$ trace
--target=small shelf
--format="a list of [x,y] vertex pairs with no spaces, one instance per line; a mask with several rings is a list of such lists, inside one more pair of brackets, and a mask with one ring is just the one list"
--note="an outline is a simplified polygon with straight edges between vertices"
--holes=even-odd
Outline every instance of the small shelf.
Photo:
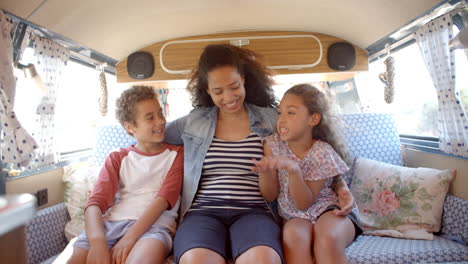
[[315,40],[317,44],[318,50],[318,56],[315,62],[308,64],[279,65],[273,66],[267,66],[268,68],[277,70],[279,69],[300,70],[298,69],[311,68],[317,66],[321,62],[323,55],[323,46],[319,38],[313,35],[280,35],[276,36],[262,36],[240,37],[218,38],[200,39],[167,41],[160,49],[159,56],[159,60],[161,68],[166,72],[172,74],[189,74],[191,71],[191,69],[181,70],[172,70],[167,67],[164,63],[164,52],[167,47],[171,45],[180,44],[203,43],[209,43],[213,44],[221,42],[227,42],[234,45],[239,46],[247,46],[247,47],[251,44],[251,40],[258,40],[281,39],[308,38]]

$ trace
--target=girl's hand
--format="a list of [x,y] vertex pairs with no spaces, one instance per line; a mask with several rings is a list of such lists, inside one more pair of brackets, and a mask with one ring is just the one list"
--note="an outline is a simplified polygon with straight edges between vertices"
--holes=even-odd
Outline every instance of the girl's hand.
[[276,165],[278,169],[283,169],[287,170],[289,175],[296,174],[300,174],[300,168],[298,163],[286,157],[274,157],[277,159],[276,162],[275,167]]
[[90,246],[90,248],[88,252],[86,263],[91,264],[110,264],[111,262],[111,258],[109,250],[105,241],[103,242],[105,243],[101,243],[95,244]]
[[269,172],[280,169],[285,169],[290,173],[299,173],[300,171],[299,165],[294,161],[286,157],[276,156],[272,157],[266,157],[262,158],[263,159],[259,161],[255,160],[252,161],[255,165],[252,169],[253,171],[258,172]]
[[126,262],[126,260],[129,254],[136,242],[136,239],[130,237],[126,235],[125,234],[111,250],[112,258],[112,263],[121,264],[127,263]]
[[344,188],[343,187],[337,190],[338,198],[338,205],[341,209],[340,210],[336,209],[333,211],[335,215],[340,216],[344,216],[348,215],[351,211],[353,207],[354,203],[354,198],[348,187]]

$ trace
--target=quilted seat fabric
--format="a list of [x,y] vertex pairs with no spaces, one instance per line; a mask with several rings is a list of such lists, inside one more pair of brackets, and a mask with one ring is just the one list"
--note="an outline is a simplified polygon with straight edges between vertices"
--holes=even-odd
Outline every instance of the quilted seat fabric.
[[402,239],[386,237],[368,236],[360,236],[345,250],[350,263],[357,264],[400,264],[454,262],[468,262],[468,246],[451,241],[442,237],[435,236],[433,240],[422,240]]
[[38,211],[32,221],[26,225],[25,229],[26,235],[26,242],[28,258],[28,263],[33,264],[40,263],[57,254],[63,250],[68,243],[64,234],[64,229],[66,224],[70,219],[64,203],[61,203]]

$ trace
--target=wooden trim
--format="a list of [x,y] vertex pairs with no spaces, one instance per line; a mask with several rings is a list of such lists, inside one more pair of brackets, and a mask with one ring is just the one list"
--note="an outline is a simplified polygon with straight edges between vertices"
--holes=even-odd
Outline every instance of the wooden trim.
[[[327,51],[329,46],[336,42],[345,42],[343,39],[319,33],[283,31],[257,31],[253,32],[237,32],[214,34],[181,38],[155,43],[138,50],[148,52],[152,54],[155,62],[155,69],[153,75],[149,78],[138,80],[132,79],[127,72],[127,57],[116,64],[117,82],[141,82],[182,79],[189,79],[191,74],[174,74],[168,73],[161,68],[160,61],[160,48],[169,41],[211,39],[268,36],[301,35],[312,35],[320,39],[323,49],[322,59],[318,65],[312,68],[292,69],[281,69],[273,70],[275,74],[327,73],[345,73],[342,71],[337,71],[328,67],[327,60]],[[319,56],[319,47],[317,41],[311,38],[271,38],[269,39],[256,39],[250,40],[248,45],[242,46],[257,52],[262,56],[262,60],[267,66],[290,65],[297,65],[310,64],[316,61]],[[203,49],[206,45],[214,43],[229,43],[229,41],[223,41],[209,42],[201,41],[203,42],[179,43],[169,45],[164,49],[163,58],[163,63],[168,69],[175,70],[189,70],[194,68]],[[354,45],[356,53],[356,62],[354,67],[347,72],[368,71],[368,58],[367,51]]]

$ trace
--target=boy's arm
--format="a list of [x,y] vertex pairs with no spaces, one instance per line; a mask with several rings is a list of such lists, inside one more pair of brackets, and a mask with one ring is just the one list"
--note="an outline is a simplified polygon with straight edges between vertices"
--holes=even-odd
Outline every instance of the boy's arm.
[[112,257],[113,263],[126,263],[127,256],[128,256],[131,250],[141,235],[145,233],[168,207],[169,204],[164,197],[157,196],[149,205],[142,215],[132,226],[111,250]]
[[107,247],[107,243],[105,235],[104,226],[103,222],[101,209],[96,205],[91,205],[86,208],[85,213],[85,219],[86,223],[85,228],[86,233],[90,247],[87,257],[87,263],[110,263],[110,253]]
[[99,174],[98,179],[88,200],[85,205],[85,209],[91,205],[97,205],[100,209],[103,214],[112,206],[115,194],[117,193],[119,184],[119,175],[121,164],[122,159],[126,154],[125,152],[121,153],[116,151],[109,154]]
[[257,171],[259,175],[259,185],[260,191],[265,200],[270,201],[270,202],[276,200],[279,194],[279,188],[278,173],[277,169],[261,168],[267,164],[268,164],[268,160],[272,158],[273,154],[271,149],[266,141],[264,141],[264,158],[260,161],[254,161],[255,166],[252,171]]
[[104,229],[104,225],[102,215],[112,204],[114,196],[118,189],[119,178],[118,175],[120,168],[122,156],[119,152],[112,152],[106,159],[94,188],[85,206],[85,229],[90,247],[87,258],[87,263],[110,263],[110,253],[108,249]]
[[169,171],[168,172],[166,177],[158,194],[159,197],[163,197],[167,201],[169,205],[168,209],[172,209],[178,201],[181,191],[183,181],[184,165],[183,160],[184,162],[184,148],[181,146],[169,146],[170,149],[177,152],[177,155]]

